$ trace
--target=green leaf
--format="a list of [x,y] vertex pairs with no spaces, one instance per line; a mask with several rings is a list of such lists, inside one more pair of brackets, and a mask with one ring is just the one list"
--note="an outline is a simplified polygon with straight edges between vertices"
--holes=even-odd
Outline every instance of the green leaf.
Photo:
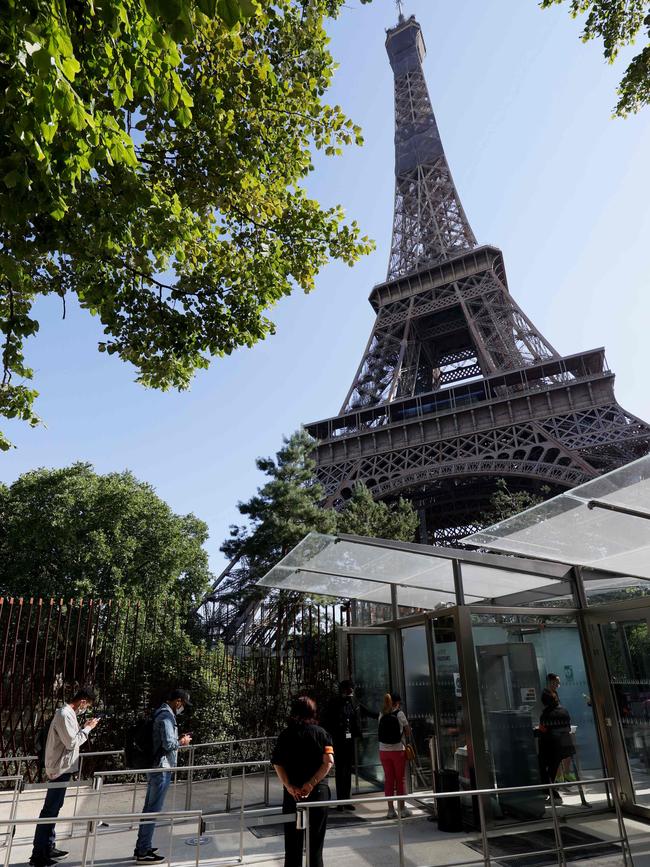
[[241,8],[242,14],[245,17],[251,17],[256,14],[259,10],[259,4],[254,0],[239,0]]
[[214,18],[216,14],[217,4],[217,0],[197,0],[197,3],[199,10],[209,17]]
[[242,18],[242,11],[240,6],[238,0],[218,0],[218,14],[228,27],[234,27]]
[[6,187],[11,189],[15,188],[18,183],[22,178],[22,174],[16,170],[13,170],[4,175],[3,180]]
[[181,14],[183,6],[182,0],[157,0],[157,6],[161,17],[168,22],[174,22]]
[[73,57],[69,57],[61,63],[61,68],[64,74],[70,81],[74,80],[76,74],[80,71],[81,67],[78,61]]

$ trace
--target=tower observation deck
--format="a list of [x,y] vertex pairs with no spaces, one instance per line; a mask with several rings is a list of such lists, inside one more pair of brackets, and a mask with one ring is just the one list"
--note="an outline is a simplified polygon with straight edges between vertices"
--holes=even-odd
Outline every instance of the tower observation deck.
[[502,252],[494,246],[478,246],[452,178],[423,73],[425,43],[418,21],[401,16],[398,25],[387,32],[386,46],[395,83],[395,207],[387,279],[372,289],[369,299],[377,317],[354,379],[337,416],[304,426],[318,442],[315,452],[318,479],[325,486],[327,505],[336,507],[349,497],[356,483],[364,482],[378,499],[408,498],[420,512],[420,542],[451,544],[480,527],[480,519],[501,477],[511,488],[551,496],[650,452],[650,426],[621,408],[614,397],[614,375],[607,367],[603,348],[562,357],[527,317],[509,292]]

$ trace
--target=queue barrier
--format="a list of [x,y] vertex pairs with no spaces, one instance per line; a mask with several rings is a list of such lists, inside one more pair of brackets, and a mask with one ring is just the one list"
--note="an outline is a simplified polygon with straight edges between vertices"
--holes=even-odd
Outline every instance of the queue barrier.
[[[157,822],[161,819],[168,820],[170,824],[170,843],[167,864],[171,867],[171,844],[174,828],[181,821],[196,821],[195,866],[199,867],[201,834],[203,820],[201,811],[165,811],[157,813],[97,814],[76,817],[78,822],[87,824],[82,857],[81,867],[94,866],[97,832],[100,823],[108,819],[114,824],[125,824],[129,823],[132,828],[134,820],[140,821],[144,819]],[[56,824],[69,821],[70,817],[59,817],[54,818],[0,819],[0,826],[7,825],[8,829],[8,843],[4,861],[4,867],[9,867],[14,833],[17,827],[32,826],[43,824]],[[67,784],[57,784],[62,786]]]
[[[9,809],[9,820],[13,819],[17,812],[19,796],[22,788],[23,779],[22,775],[4,775],[0,777],[0,785],[3,784],[13,783],[13,787],[12,798]],[[10,832],[8,827],[4,845],[8,845]]]
[[[261,760],[259,761],[228,763],[218,763],[202,765],[169,767],[169,768],[160,767],[138,770],[137,775],[145,774],[170,773],[177,779],[180,774],[186,773],[190,774],[196,771],[225,770],[229,771],[229,779],[231,779],[232,771],[237,770],[241,771],[241,784],[239,818],[239,863],[243,861],[244,853],[245,816],[266,811],[245,811],[245,797],[246,769],[263,767],[267,772],[270,766],[270,761]],[[134,770],[128,771],[116,771],[96,772],[94,776],[96,790],[98,795],[97,808],[99,810],[105,778],[113,779],[123,776],[133,776]],[[230,808],[222,814],[203,813],[203,817],[212,821],[230,814]],[[283,821],[294,821],[291,814],[288,818],[281,819]],[[137,788],[133,791],[133,804],[135,801]],[[230,782],[227,797],[230,798],[231,788]]]
[[[556,855],[559,867],[567,867],[566,852],[577,849],[585,849],[604,845],[602,841],[563,846],[555,801],[550,791],[563,787],[577,787],[584,784],[584,780],[568,783],[537,784],[528,786],[462,790],[460,794],[477,798],[483,856],[477,859],[446,863],[444,867],[469,867],[482,864],[486,867],[492,867],[493,861],[489,849],[489,838],[483,801],[484,797],[493,798],[498,795],[536,791],[548,791],[550,798],[551,815],[556,846],[552,849],[536,851],[535,855]],[[399,866],[405,867],[403,825],[401,807],[404,802],[416,799],[421,802],[435,804],[441,800],[459,797],[459,792],[432,793],[428,792],[416,792],[400,796],[367,797],[331,800],[327,802],[296,802],[296,825],[305,831],[305,867],[311,867],[308,812],[311,808],[322,808],[325,803],[328,808],[353,804],[368,803],[397,802]],[[607,839],[607,844],[621,844],[624,867],[634,867],[634,864],[618,798],[612,776],[589,780],[590,785],[603,784],[608,792],[611,787],[619,834],[617,838]],[[499,864],[521,858],[521,854],[493,856]]]

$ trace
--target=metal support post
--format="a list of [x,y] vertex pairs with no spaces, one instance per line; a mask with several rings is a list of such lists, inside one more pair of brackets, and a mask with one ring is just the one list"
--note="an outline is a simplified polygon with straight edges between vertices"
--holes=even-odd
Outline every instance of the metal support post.
[[241,797],[240,800],[240,833],[239,862],[242,863],[244,858],[244,818],[245,796],[245,767],[242,767]]
[[[264,805],[268,807],[270,800],[270,794],[269,790],[270,782],[270,766],[265,764],[264,771]],[[269,739],[267,737],[264,742],[264,759],[266,762],[270,761]]]
[[[137,794],[138,778],[138,774],[136,771],[134,781],[134,786],[132,799],[131,812],[135,814],[135,806]],[[130,827],[133,828],[133,825]]]
[[562,843],[561,834],[558,822],[557,813],[555,802],[555,795],[556,789],[552,787],[549,787],[549,792],[554,834],[556,842],[556,846],[558,859],[558,864],[561,867],[566,867],[567,864],[565,855],[562,848]]
[[484,867],[491,867],[491,861],[489,849],[489,840],[488,836],[482,795],[477,795],[480,830],[481,834],[483,854]]
[[304,817],[304,828],[305,832],[304,836],[305,854],[305,863],[306,867],[310,867],[311,863],[310,848],[310,814],[308,809],[306,809]]
[[193,781],[193,773],[194,775],[193,767],[195,763],[195,746],[190,745],[188,758],[188,762],[190,769],[188,772],[186,787],[185,810],[190,810],[191,808],[192,791]]
[[398,843],[399,867],[404,867],[404,850],[403,827],[403,823],[402,810],[406,803],[402,801],[397,801],[398,829]]
[[[228,767],[228,782],[226,800],[225,812],[229,813],[231,810],[232,780],[232,767]],[[231,741],[229,749],[228,764],[232,766],[233,758],[233,744]]]
[[[612,788],[614,805],[619,831],[619,836],[621,840],[621,845],[623,856],[623,861],[624,867],[628,867],[628,863],[633,867],[633,863],[627,831],[625,827],[624,818],[622,814],[619,798],[614,785]],[[607,784],[608,792],[609,788]]]

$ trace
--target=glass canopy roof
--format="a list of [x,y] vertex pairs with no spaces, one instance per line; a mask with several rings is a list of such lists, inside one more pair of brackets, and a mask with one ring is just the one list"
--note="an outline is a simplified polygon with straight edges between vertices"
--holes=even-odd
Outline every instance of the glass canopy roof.
[[509,553],[569,564],[574,564],[642,579],[650,579],[650,455],[602,476],[464,539],[465,543]]
[[505,595],[514,604],[516,595],[539,591],[539,599],[549,595],[544,589],[561,587],[568,568],[542,563],[532,566],[526,561],[472,552],[348,536],[333,536],[311,533],[257,583],[262,586],[385,604],[391,604],[391,586],[397,587],[397,603],[402,606],[431,610],[447,605],[457,605],[454,576],[454,560],[458,562],[457,571],[462,584],[466,603],[495,600]]

